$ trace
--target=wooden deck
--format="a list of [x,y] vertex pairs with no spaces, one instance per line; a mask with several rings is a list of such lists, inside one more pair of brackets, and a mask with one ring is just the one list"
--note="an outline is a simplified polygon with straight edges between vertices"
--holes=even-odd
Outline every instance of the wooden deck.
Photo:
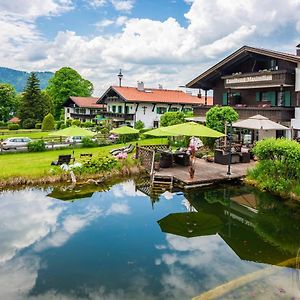
[[155,171],[154,178],[168,178],[173,177],[174,181],[178,181],[181,186],[186,187],[198,186],[215,183],[228,180],[238,179],[242,179],[246,174],[248,169],[254,166],[256,162],[233,164],[231,166],[231,175],[227,175],[228,166],[204,161],[206,160],[201,159],[197,159],[195,166],[195,174],[193,179],[191,179],[189,174],[188,167],[185,167],[177,165],[171,168],[160,168],[160,171]]

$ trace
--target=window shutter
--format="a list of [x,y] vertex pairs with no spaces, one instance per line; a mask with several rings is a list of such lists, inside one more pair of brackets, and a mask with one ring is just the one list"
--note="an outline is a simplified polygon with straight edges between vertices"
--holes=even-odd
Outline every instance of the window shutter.
[[261,100],[261,96],[260,98],[261,93],[260,92],[256,92],[256,102],[260,102]]
[[284,106],[289,107],[291,106],[291,92],[289,91],[285,91],[284,94]]
[[267,97],[268,101],[270,101],[272,106],[276,106],[276,92],[274,91],[269,92],[267,93]]
[[225,93],[223,93],[223,105],[228,105],[228,96],[227,92]]

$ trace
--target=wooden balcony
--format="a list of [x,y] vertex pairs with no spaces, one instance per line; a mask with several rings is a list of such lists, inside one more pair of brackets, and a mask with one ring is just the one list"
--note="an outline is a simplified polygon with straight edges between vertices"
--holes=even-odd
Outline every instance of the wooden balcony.
[[[290,122],[291,119],[294,118],[295,112],[295,108],[289,107],[261,107],[257,106],[241,107],[237,107],[233,106],[233,107],[237,112],[239,114],[239,118],[242,119],[246,119],[255,115],[259,114],[264,116],[275,122]],[[200,106],[194,108],[194,115],[198,117],[205,117],[206,113],[212,106]]]
[[295,83],[295,75],[289,71],[285,70],[279,70],[277,71],[264,71],[252,73],[244,73],[246,74],[239,73],[227,76],[223,76],[222,79],[224,79],[224,84],[225,88],[230,89],[228,88],[235,89],[257,88],[270,87],[276,87],[285,86],[283,87],[293,86]]
[[105,112],[103,113],[104,117],[114,119],[120,120],[124,120],[133,121],[134,119],[134,114],[129,114],[117,113],[109,112]]

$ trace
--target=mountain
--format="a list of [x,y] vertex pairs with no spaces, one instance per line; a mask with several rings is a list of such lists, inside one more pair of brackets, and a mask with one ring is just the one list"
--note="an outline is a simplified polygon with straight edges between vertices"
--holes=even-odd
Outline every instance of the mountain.
[[[22,92],[26,84],[27,79],[30,73],[28,72],[15,70],[10,68],[0,67],[0,83],[7,83],[11,84],[16,88],[17,92]],[[40,85],[41,89],[45,89],[46,88],[48,84],[48,80],[53,77],[54,74],[51,72],[35,72],[40,81]]]

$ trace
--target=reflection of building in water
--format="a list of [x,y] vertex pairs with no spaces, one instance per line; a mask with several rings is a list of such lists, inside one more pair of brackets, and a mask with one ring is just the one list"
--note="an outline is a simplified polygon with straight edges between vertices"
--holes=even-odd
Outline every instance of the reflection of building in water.
[[[241,189],[224,190],[224,188],[208,188],[195,191],[187,191],[185,195],[191,206],[195,208],[199,215],[211,216],[212,222],[210,228],[214,228],[214,232],[207,230],[207,226],[202,227],[203,223],[199,221],[192,234],[188,230],[189,227],[184,225],[178,228],[178,215],[171,219],[170,215],[159,221],[164,227],[163,231],[183,236],[187,237],[196,236],[212,235],[218,234],[236,254],[243,260],[252,261],[260,263],[277,264],[296,255],[300,240],[300,234],[298,226],[300,219],[300,215],[292,212],[290,208],[276,199],[266,199],[272,197],[263,193],[249,193],[249,190]],[[193,213],[193,220],[197,220],[197,213]],[[180,219],[184,220],[183,215]],[[293,228],[292,232],[288,231]]]

